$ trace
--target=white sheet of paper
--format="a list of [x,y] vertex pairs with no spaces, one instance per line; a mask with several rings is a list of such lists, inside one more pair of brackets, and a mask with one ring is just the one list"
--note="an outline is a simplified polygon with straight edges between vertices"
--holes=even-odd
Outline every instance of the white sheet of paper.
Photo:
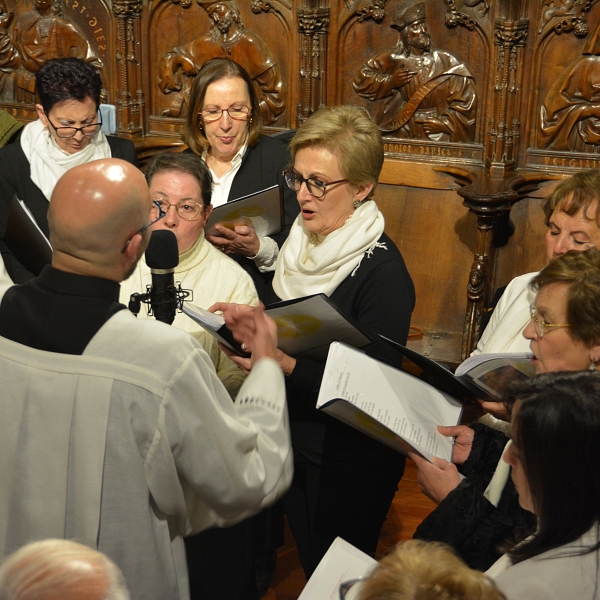
[[297,600],[338,600],[339,596],[338,589],[340,584],[349,580],[367,576],[377,564],[375,560],[338,536],[334,541],[317,567]]
[[[333,399],[340,398],[352,404],[406,441],[430,461],[433,455],[451,461],[453,439],[442,435],[436,429],[438,425],[457,425],[463,407],[460,403],[413,376],[384,364],[351,347],[335,342],[331,345],[317,403],[317,409]],[[361,423],[359,429],[364,428],[365,423]]]

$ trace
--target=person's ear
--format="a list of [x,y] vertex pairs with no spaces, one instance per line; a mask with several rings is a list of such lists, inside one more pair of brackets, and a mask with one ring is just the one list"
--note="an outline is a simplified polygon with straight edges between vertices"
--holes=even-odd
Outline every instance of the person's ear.
[[213,205],[211,204],[209,205],[204,207],[204,219],[206,223],[212,212],[213,208]]
[[355,198],[361,202],[369,195],[375,185],[371,182],[367,184],[361,184],[357,186],[357,190]]
[[590,370],[597,370],[591,366],[593,366],[600,369],[600,343],[594,343],[590,348]]
[[47,117],[41,104],[36,104],[35,106],[38,117],[44,126],[44,127],[48,127],[49,125]]
[[150,235],[145,236],[137,232],[131,239],[126,248],[124,253],[129,263],[134,264],[138,262],[148,245],[150,239]]

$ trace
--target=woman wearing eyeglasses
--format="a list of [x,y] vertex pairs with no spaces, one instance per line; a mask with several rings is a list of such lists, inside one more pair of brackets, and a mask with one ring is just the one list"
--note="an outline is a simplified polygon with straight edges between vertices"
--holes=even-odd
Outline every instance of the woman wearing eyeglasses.
[[[384,232],[385,220],[372,197],[383,163],[383,142],[378,128],[361,109],[349,106],[323,108],[303,123],[290,143],[294,166],[285,173],[286,183],[295,191],[301,211],[279,253],[272,288],[276,299],[286,300],[324,292],[343,311],[375,335],[382,334],[401,343],[406,343],[415,297],[412,281],[398,248]],[[399,453],[314,408],[326,362],[293,357],[280,353],[279,360],[285,376],[295,461],[295,477],[291,488],[284,500],[285,511],[298,547],[301,563],[308,578],[337,535],[370,554],[374,555],[380,531],[404,468],[404,457]],[[382,340],[364,348],[368,355],[398,365],[399,357],[389,344]],[[237,358],[238,363],[249,369],[248,360]]]
[[234,257],[252,276],[262,299],[272,277],[279,248],[285,240],[298,211],[294,196],[284,185],[282,172],[289,164],[289,151],[285,143],[278,139],[261,135],[261,110],[252,79],[240,65],[227,58],[215,58],[206,62],[196,76],[190,92],[189,108],[183,138],[191,151],[204,158],[213,176],[213,206],[217,207],[225,203],[278,184],[284,189],[285,229],[271,238],[259,238],[251,227],[238,226],[233,230],[217,224],[219,235],[206,238],[219,249]]
[[[474,568],[486,569],[499,557],[502,544],[531,524],[530,515],[519,507],[518,496],[510,480],[508,467],[501,457],[507,441],[505,436],[478,435],[472,446],[458,438],[455,459],[466,478],[462,480],[456,467],[444,461],[432,465],[415,456],[420,469],[442,472],[450,486],[438,507],[419,527],[415,535],[421,539],[443,541],[454,546],[464,560]],[[583,252],[571,251],[552,260],[530,283],[535,297],[530,309],[530,321],[523,331],[533,355],[531,360],[538,374],[549,372],[595,370],[600,366],[600,250],[591,248]]]
[[41,103],[36,105],[38,119],[24,128],[19,142],[0,149],[0,249],[8,272],[15,283],[24,283],[34,276],[17,259],[5,243],[4,239],[11,202],[14,194],[26,204],[43,233],[48,236],[49,232],[46,214],[54,187],[59,178],[70,168],[97,159],[114,157],[123,159],[138,166],[135,150],[131,141],[112,136],[105,136],[100,130],[101,124],[98,111],[102,86],[101,78],[93,66],[77,58],[65,58],[46,61],[36,74],[36,91]]
[[[181,287],[192,291],[191,302],[205,310],[218,301],[257,305],[258,299],[251,277],[235,262],[204,240],[204,226],[212,210],[211,199],[212,179],[205,163],[200,157],[190,153],[163,152],[152,158],[144,170],[152,199],[156,207],[151,211],[152,230],[169,230],[175,234],[178,246],[179,262],[175,270],[175,280],[180,283]],[[216,340],[194,321],[179,311],[171,325],[192,334],[202,345],[211,358],[218,376],[234,399],[245,377],[242,371],[218,348]],[[142,256],[132,276],[121,284],[120,301],[127,305],[133,292],[143,294],[152,282],[150,269]],[[143,306],[138,314],[139,318],[148,318],[147,307]]]

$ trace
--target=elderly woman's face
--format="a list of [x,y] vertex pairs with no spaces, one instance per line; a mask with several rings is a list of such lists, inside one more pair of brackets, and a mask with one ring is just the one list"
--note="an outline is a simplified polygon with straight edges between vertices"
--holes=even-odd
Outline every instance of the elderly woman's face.
[[534,304],[536,313],[535,317],[539,322],[543,321],[544,333],[540,336],[540,325],[531,320],[522,334],[530,341],[530,347],[533,354],[532,362],[537,374],[558,371],[576,371],[588,369],[592,361],[596,361],[600,356],[600,347],[595,346],[589,347],[583,342],[572,337],[569,327],[550,327],[546,325],[567,325],[567,303],[570,284],[562,283],[552,283],[541,288],[537,294]]
[[[583,251],[593,246],[600,249],[600,229],[594,217],[596,213],[596,207],[594,203],[589,207],[587,216],[582,210],[571,216],[561,210],[559,205],[550,217],[548,230],[546,234],[546,249],[548,261],[562,255],[571,250]],[[564,206],[568,205],[569,198],[566,198]]]
[[[173,232],[177,239],[179,255],[186,252],[194,245],[205,225],[206,221],[212,210],[212,204],[204,208],[200,186],[196,178],[188,173],[172,170],[168,171],[160,171],[153,176],[149,186],[151,196],[153,201],[159,201],[168,206],[165,217],[156,222],[152,227],[153,230],[167,229]],[[195,204],[201,205],[202,209],[196,218],[188,221],[179,214],[191,209]],[[156,219],[156,215],[151,215],[152,219]]]
[[[372,188],[372,184],[357,186],[345,182],[337,183],[326,189],[325,195],[321,198],[316,198],[310,194],[304,182],[297,193],[297,199],[300,205],[301,213],[305,228],[318,235],[325,236],[337,229],[341,228],[354,211],[353,203],[355,199],[362,200],[366,197]],[[345,179],[337,156],[325,147],[306,147],[295,152],[294,169],[303,179],[316,179],[326,183]]]
[[[204,132],[210,146],[210,154],[222,161],[231,161],[244,144],[248,135],[249,119],[240,120],[231,118],[227,112],[223,112],[220,118],[209,122],[203,119]],[[219,109],[229,109],[233,107],[246,107],[251,108],[251,102],[245,81],[237,76],[218,80],[207,87],[202,110]]]
[[[93,136],[85,136],[82,131],[77,131],[73,137],[60,137],[61,129],[57,134],[57,128],[68,127],[80,128],[98,122],[96,103],[89,96],[84,101],[70,100],[65,100],[54,105],[47,115],[43,110],[42,106],[37,103],[36,108],[39,117],[43,124],[50,132],[59,147],[68,154],[77,153],[89,145]],[[99,126],[92,131],[98,132]]]

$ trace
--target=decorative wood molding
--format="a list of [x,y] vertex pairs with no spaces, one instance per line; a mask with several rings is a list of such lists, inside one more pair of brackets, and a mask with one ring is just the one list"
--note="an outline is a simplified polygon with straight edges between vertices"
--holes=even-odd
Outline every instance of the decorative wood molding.
[[528,29],[528,20],[524,19],[516,21],[498,18],[495,24],[495,52],[496,78],[494,84],[494,102],[493,115],[489,120],[489,127],[486,148],[486,161],[492,172],[501,172],[507,169],[513,169],[517,158],[520,129],[519,108],[523,77],[523,58]]
[[573,0],[541,0],[540,22],[538,29],[538,35],[544,36],[552,31],[557,35],[573,32],[576,37],[583,38],[587,36],[589,32],[587,17],[590,10],[597,0],[587,0],[584,2]]
[[300,52],[300,69],[299,101],[297,105],[297,114],[296,118],[298,126],[320,108],[326,105],[326,73],[328,32],[330,20],[330,8],[310,8],[302,7],[297,9],[298,29],[301,41]]
[[142,130],[144,103],[144,94],[142,84],[141,61],[141,22],[142,0],[113,0],[113,12],[116,18],[117,40],[116,58],[118,73],[118,86],[116,92],[117,118],[118,132],[121,136],[133,138],[142,135]]
[[385,6],[386,0],[374,0],[374,3],[367,7],[356,10],[356,17],[359,23],[371,19],[379,24],[384,20],[385,16]]

